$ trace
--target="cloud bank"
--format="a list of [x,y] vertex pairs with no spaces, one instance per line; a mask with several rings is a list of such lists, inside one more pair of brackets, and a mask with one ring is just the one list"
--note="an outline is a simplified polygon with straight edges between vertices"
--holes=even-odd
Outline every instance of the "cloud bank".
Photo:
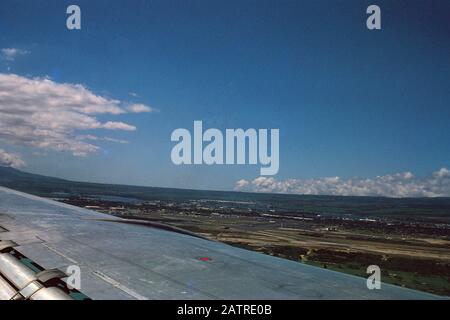
[[[100,148],[92,143],[92,141],[99,140],[123,143],[122,140],[116,140],[108,137],[96,138],[91,134],[91,130],[110,130],[132,131],[137,130],[135,126],[119,121],[107,121],[103,122],[97,119],[97,115],[107,116],[105,115],[116,116],[130,112],[151,112],[151,108],[142,104],[128,106],[121,101],[97,95],[92,92],[83,85],[66,83],[57,83],[47,78],[28,78],[13,74],[0,74],[0,140],[15,145],[28,146],[50,150],[71,152],[74,156],[85,156],[96,151]],[[89,131],[89,134],[79,136],[78,132]]]
[[446,168],[442,168],[428,176],[420,178],[416,177],[410,172],[398,173],[376,177],[372,179],[366,178],[355,178],[343,179],[339,177],[329,177],[314,179],[291,179],[279,181],[272,177],[259,177],[250,181],[242,179],[236,182],[235,187],[235,191],[242,191],[272,193],[303,194],[314,195],[368,196],[405,197],[450,197],[450,171]]

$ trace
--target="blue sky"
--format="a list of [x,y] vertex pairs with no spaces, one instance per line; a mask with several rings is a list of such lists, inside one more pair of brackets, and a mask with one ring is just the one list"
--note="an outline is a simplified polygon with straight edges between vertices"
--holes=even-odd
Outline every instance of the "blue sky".
[[[259,166],[174,166],[170,159],[170,133],[177,128],[192,128],[194,120],[203,120],[204,127],[229,128],[280,128],[280,169],[276,181],[312,179],[338,176],[344,178],[356,177],[371,178],[408,171],[421,178],[449,166],[450,144],[450,18],[450,2],[446,1],[217,1],[25,1],[3,0],[0,5],[0,47],[21,50],[9,59],[4,56],[0,63],[0,73],[11,74],[30,79],[47,77],[56,84],[80,84],[96,95],[121,101],[121,105],[143,104],[157,111],[144,113],[100,114],[95,117],[100,121],[119,121],[137,127],[136,131],[95,129],[81,133],[129,141],[124,144],[101,140],[92,142],[99,150],[80,157],[70,152],[13,141],[0,133],[0,150],[20,156],[26,164],[27,171],[77,180],[189,188],[232,190],[237,180],[251,181],[259,176]],[[66,9],[69,4],[79,4],[82,12],[82,30],[70,31],[65,28]],[[365,26],[367,6],[375,2],[382,9],[382,30],[370,31]]]

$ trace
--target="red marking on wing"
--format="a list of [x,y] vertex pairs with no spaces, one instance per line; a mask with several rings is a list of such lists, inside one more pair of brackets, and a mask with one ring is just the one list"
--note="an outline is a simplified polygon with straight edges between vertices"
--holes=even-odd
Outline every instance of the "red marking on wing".
[[212,259],[208,257],[199,257],[198,260],[203,261],[212,261]]

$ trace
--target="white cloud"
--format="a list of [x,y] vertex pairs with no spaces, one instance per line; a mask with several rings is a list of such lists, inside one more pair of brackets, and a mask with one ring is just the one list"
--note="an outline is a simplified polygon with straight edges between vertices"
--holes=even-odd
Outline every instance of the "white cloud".
[[25,50],[16,48],[2,48],[1,50],[2,58],[8,61],[13,61],[19,56],[29,54],[29,52]]
[[104,124],[100,125],[99,128],[103,128],[112,130],[116,130],[135,131],[136,129],[136,127],[122,122],[113,122],[109,121]]
[[0,148],[0,165],[9,167],[18,168],[25,166],[26,164],[21,158],[18,154],[9,153],[4,150]]
[[242,180],[237,181],[235,185],[235,187],[238,191],[239,190],[248,186],[250,182],[244,179],[240,179]]
[[[132,131],[137,130],[135,126],[119,121],[109,121],[101,122],[95,115],[120,115],[128,112],[121,101],[97,95],[82,85],[66,83],[57,83],[47,78],[28,78],[17,75],[0,73],[0,139],[10,144],[29,146],[48,150],[67,151],[77,156],[83,156],[96,151],[100,148],[88,142],[84,139],[76,139],[79,131],[106,130],[117,130]],[[141,109],[147,106],[142,105]]]
[[438,178],[442,178],[449,177],[450,175],[450,170],[449,170],[445,168],[442,168],[438,171],[433,173],[434,176]]
[[127,110],[133,113],[144,113],[155,112],[156,110],[148,106],[141,104],[133,104],[129,106],[128,105]]
[[236,181],[235,190],[242,191],[273,193],[304,194],[325,195],[360,196],[412,197],[450,197],[450,171],[444,167],[439,170],[428,176],[420,178],[415,177],[411,172],[398,173],[382,176],[378,176],[372,179],[366,178],[355,178],[343,179],[339,177],[329,177],[313,179],[291,179],[279,181],[272,177],[259,177],[251,181],[243,180]]
[[78,136],[77,139],[82,140],[102,141],[114,142],[117,143],[123,144],[127,144],[130,142],[125,140],[112,138],[110,137],[100,137],[92,135],[80,135],[82,136]]

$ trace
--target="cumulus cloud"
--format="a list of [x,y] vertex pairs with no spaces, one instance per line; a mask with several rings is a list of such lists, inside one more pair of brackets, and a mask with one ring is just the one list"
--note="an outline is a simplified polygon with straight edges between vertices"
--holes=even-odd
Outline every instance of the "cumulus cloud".
[[367,178],[353,178],[343,179],[339,177],[329,177],[313,179],[296,179],[278,180],[272,177],[259,177],[253,180],[249,181],[242,179],[235,183],[235,190],[242,191],[273,193],[301,194],[318,195],[366,196],[407,197],[450,197],[450,171],[446,168],[442,168],[428,176],[419,178],[414,176],[411,172],[397,173],[389,175],[379,176],[371,179]]
[[0,166],[4,166],[16,168],[20,168],[26,165],[19,155],[11,153],[9,153],[4,150],[0,148]]
[[[129,112],[125,104],[120,101],[95,94],[84,86],[79,84],[57,83],[47,78],[29,78],[11,74],[0,74],[0,140],[16,145],[30,146],[43,149],[70,152],[76,156],[85,156],[90,153],[98,151],[99,147],[83,139],[77,139],[79,131],[106,130],[113,130],[132,131],[137,130],[135,126],[119,121],[109,121],[103,122],[98,119],[96,115],[109,115],[116,116]],[[139,105],[140,110],[151,107]]]
[[247,187],[250,183],[250,182],[244,179],[240,179],[242,180],[237,181],[235,185],[235,189],[239,190]]
[[28,51],[22,49],[14,48],[2,48],[1,50],[1,54],[3,59],[9,61],[13,61],[19,56],[25,55],[29,53]]

